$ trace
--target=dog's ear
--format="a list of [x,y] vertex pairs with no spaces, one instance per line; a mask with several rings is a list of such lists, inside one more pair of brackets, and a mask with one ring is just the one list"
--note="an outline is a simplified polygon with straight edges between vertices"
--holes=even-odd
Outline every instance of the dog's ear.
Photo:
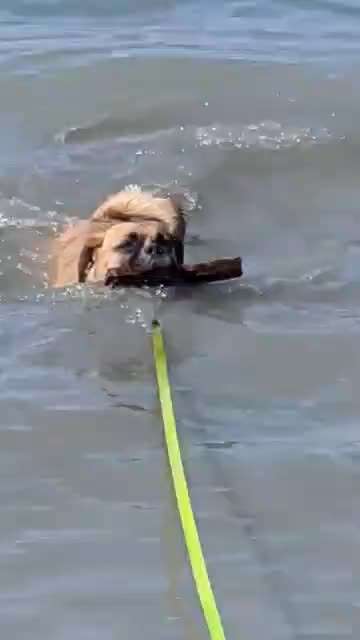
[[92,261],[94,249],[102,245],[104,236],[108,225],[90,223],[87,221],[79,221],[79,222],[67,228],[60,237],[56,239],[54,247],[54,284],[61,287],[85,281],[87,272]]
[[93,263],[94,253],[95,249],[99,248],[103,243],[105,234],[111,225],[108,223],[91,221],[88,226],[87,234],[84,239],[84,243],[81,249],[78,259],[78,280],[81,284],[86,281],[87,272],[88,272]]
[[174,208],[179,215],[184,216],[185,216],[186,204],[186,200],[185,196],[181,193],[171,193],[167,194],[167,196],[170,200]]
[[81,283],[85,282],[86,280],[87,273],[93,262],[94,247],[90,247],[85,245],[82,249],[79,256],[78,263],[78,282]]
[[186,227],[186,211],[187,209],[185,196],[180,193],[175,193],[167,195],[177,214],[177,219],[176,223],[175,234],[178,240],[181,241],[181,249],[179,246],[179,256],[182,251],[182,260],[180,264],[184,263],[183,262],[183,244],[185,235]]

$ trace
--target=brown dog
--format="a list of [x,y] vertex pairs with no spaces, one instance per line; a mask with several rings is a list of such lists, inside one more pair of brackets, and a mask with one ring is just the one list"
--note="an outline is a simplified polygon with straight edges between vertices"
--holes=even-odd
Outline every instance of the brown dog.
[[92,215],[88,221],[81,221],[71,226],[56,240],[54,249],[55,267],[54,286],[64,286],[80,282],[103,282],[108,269],[120,269],[124,274],[139,273],[159,267],[178,266],[183,263],[185,226],[185,222],[182,210],[174,197],[160,198],[144,192],[131,192],[123,191],[109,197]]

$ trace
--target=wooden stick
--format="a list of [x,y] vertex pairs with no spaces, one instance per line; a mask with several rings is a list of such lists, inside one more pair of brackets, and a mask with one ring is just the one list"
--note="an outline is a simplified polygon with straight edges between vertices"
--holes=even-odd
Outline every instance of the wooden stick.
[[168,286],[189,285],[193,285],[236,278],[242,276],[242,261],[240,257],[234,258],[225,258],[192,265],[184,265],[177,268],[160,268],[141,273],[122,273],[115,269],[112,269],[107,272],[105,279],[105,285],[113,288],[125,286],[156,286],[163,285]]

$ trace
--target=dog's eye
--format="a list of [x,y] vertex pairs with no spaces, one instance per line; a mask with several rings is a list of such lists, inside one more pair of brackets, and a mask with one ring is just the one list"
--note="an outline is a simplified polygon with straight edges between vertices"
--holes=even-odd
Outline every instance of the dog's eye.
[[155,241],[156,249],[156,253],[157,255],[161,255],[165,254],[168,250],[169,245],[169,241],[167,239],[163,234],[159,233],[156,237]]
[[129,234],[127,238],[116,246],[116,249],[128,249],[132,248],[135,243],[136,243],[138,239],[138,235],[134,232],[133,232]]

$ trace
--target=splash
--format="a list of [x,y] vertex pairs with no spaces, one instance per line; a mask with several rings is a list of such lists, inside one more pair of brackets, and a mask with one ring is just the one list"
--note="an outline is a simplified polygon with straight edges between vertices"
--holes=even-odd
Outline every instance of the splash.
[[263,122],[242,126],[236,125],[231,127],[223,125],[213,125],[209,127],[200,127],[196,129],[195,136],[196,140],[199,147],[210,147],[231,148],[255,150],[260,149],[277,150],[286,149],[299,146],[310,146],[319,143],[327,142],[333,138],[327,128],[314,129],[310,127],[302,128],[286,126],[281,125],[281,123],[273,121],[263,121]]

